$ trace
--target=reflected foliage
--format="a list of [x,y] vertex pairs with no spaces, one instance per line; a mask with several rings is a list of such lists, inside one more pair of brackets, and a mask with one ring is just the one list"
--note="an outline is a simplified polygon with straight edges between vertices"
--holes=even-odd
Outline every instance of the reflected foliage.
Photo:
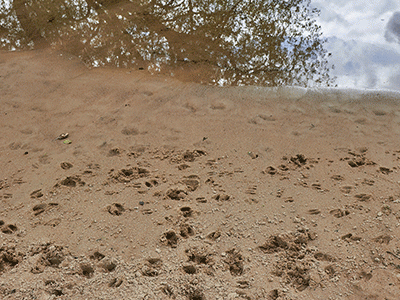
[[259,85],[268,86],[291,85],[303,86],[316,85],[332,85],[334,80],[329,77],[328,52],[323,48],[325,40],[321,38],[320,28],[313,19],[319,11],[310,8],[310,0],[47,0],[14,0],[10,3],[0,0],[0,43],[3,49],[30,48],[51,46],[79,56],[87,64],[93,66],[111,65],[121,67],[131,67],[170,74],[193,81],[224,85]]

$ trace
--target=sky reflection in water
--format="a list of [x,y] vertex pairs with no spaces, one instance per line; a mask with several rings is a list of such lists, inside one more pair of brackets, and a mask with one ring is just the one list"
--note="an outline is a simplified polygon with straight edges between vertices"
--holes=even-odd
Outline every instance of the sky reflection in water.
[[[377,7],[352,6],[345,11],[340,9],[353,2],[342,0],[334,5],[329,1],[315,0],[308,6],[308,1],[298,0],[287,1],[191,0],[44,0],[40,1],[14,0],[9,4],[0,0],[0,43],[3,49],[9,50],[45,47],[49,46],[77,55],[88,65],[97,67],[108,65],[146,70],[174,75],[180,79],[211,84],[236,85],[257,85],[268,86],[291,85],[302,86],[335,85],[334,78],[339,87],[400,89],[400,49],[398,53],[400,38],[400,12],[395,14],[396,5],[390,6],[374,14],[375,19],[381,17],[385,20],[386,25],[381,33],[383,42],[361,40],[370,32],[346,33],[347,28],[353,32],[355,27],[351,22],[362,23],[368,16],[373,25],[374,20],[368,12]],[[316,6],[321,12],[320,17],[312,10]],[[323,41],[328,36],[328,42]]]
[[375,1],[355,0],[313,0],[311,5],[320,9],[321,13],[316,22],[322,26],[323,36],[329,39],[325,45],[328,51],[333,53],[329,61],[336,66],[331,74],[337,77],[336,83],[341,87],[353,87],[363,89],[385,89],[400,90],[400,1],[396,0]]

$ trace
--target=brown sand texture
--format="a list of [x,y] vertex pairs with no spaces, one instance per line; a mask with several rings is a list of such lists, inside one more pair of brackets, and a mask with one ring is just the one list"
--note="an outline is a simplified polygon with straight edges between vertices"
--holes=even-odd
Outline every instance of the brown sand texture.
[[0,299],[174,299],[178,300],[291,299],[400,299],[400,119],[399,94],[311,91],[249,87],[217,87],[179,81],[170,77],[152,76],[143,71],[124,69],[88,69],[76,57],[50,50],[37,50],[25,52],[0,52]]

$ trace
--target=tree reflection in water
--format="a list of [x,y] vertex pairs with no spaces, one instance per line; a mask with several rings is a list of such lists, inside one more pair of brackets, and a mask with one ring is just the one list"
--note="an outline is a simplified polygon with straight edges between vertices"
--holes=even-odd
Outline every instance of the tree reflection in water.
[[316,85],[333,85],[334,79],[329,77],[328,52],[323,48],[325,40],[321,38],[320,28],[313,19],[318,11],[310,8],[310,0],[85,0],[13,0],[9,6],[5,0],[0,0],[0,44],[3,49],[54,47],[77,55],[87,64],[93,66],[113,65],[120,67],[130,67],[171,74],[187,80],[205,83],[225,85],[257,85],[268,86],[291,85],[303,86]]

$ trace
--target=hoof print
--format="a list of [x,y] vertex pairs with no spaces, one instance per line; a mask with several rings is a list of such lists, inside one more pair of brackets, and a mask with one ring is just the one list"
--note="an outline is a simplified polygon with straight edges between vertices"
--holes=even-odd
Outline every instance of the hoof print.
[[71,169],[73,166],[71,163],[67,162],[62,162],[60,165],[61,168],[65,170]]
[[188,256],[188,260],[197,264],[208,264],[212,263],[212,255],[206,248],[200,247],[193,247],[193,248],[185,250],[186,255]]
[[182,180],[182,183],[186,185],[188,190],[192,192],[193,191],[194,191],[198,188],[200,184],[199,177],[196,175],[191,175],[186,178]]
[[[9,225],[2,225],[0,229],[2,233],[7,234],[11,234],[17,231],[18,227],[12,224],[7,224]],[[0,225],[1,223],[2,222],[4,221],[0,221]]]
[[150,180],[145,182],[146,187],[150,188],[151,187],[157,186],[159,184],[158,181],[153,179],[154,180]]
[[189,238],[189,237],[194,235],[194,230],[189,224],[183,223],[180,226],[180,235],[184,238]]
[[60,181],[61,182],[57,184],[54,186],[59,187],[60,185],[64,186],[71,187],[76,187],[77,185],[82,186],[86,185],[84,184],[86,183],[82,181],[79,176],[69,176],[64,179]]
[[350,241],[358,241],[362,240],[362,238],[357,236],[355,236],[351,233],[349,233],[344,235],[340,238],[343,240]]
[[364,202],[370,200],[371,196],[372,195],[364,194],[358,194],[354,196],[356,197],[355,198],[360,201]]
[[138,135],[139,133],[139,132],[136,128],[132,127],[126,127],[121,130],[121,132],[122,134],[127,135]]
[[179,189],[169,189],[166,193],[167,197],[173,200],[179,200],[184,199],[187,194],[187,192],[183,190]]
[[123,281],[123,279],[119,278],[114,278],[109,282],[108,286],[111,287],[117,288],[122,285]]
[[107,211],[112,215],[118,216],[122,214],[125,210],[123,206],[121,204],[117,203],[110,204],[112,205],[107,206]]
[[30,197],[33,198],[38,198],[43,197],[43,193],[41,191],[43,190],[39,189],[37,190],[36,190],[32,192],[31,191]]
[[320,252],[318,252],[314,254],[315,259],[319,260],[320,261],[326,261],[331,262],[335,261],[335,258],[328,254],[322,253]]
[[81,275],[87,278],[91,278],[93,276],[94,272],[94,268],[89,264],[81,264],[80,267],[81,268],[80,273]]
[[344,180],[344,177],[341,175],[334,175],[330,177],[334,180],[340,181]]
[[183,216],[186,217],[191,217],[193,212],[194,211],[190,208],[192,207],[182,207],[180,210]]
[[196,274],[197,272],[196,267],[192,265],[185,265],[187,266],[183,266],[182,268],[185,273],[190,274]]
[[351,213],[347,210],[335,209],[330,211],[330,214],[337,218],[341,218],[341,217],[349,215]]
[[148,258],[146,264],[142,269],[142,274],[145,276],[151,277],[155,277],[159,275],[160,274],[160,270],[162,266],[162,260],[159,258]]
[[118,170],[120,171],[115,171],[114,169],[110,170],[109,175],[110,179],[113,181],[123,183],[127,183],[140,178],[147,177],[150,175],[150,171],[146,170],[148,169],[137,167],[133,167],[135,168],[124,169]]
[[15,267],[18,263],[22,261],[23,257],[23,254],[16,251],[14,247],[2,246],[0,248],[0,275],[5,272]]
[[312,215],[317,215],[321,213],[322,212],[318,209],[311,209],[307,212]]
[[375,243],[376,242],[382,244],[389,244],[389,243],[392,239],[392,237],[388,235],[382,235],[380,236],[379,236],[373,239]]
[[213,195],[213,199],[219,201],[227,201],[231,199],[232,198],[228,195],[224,194],[218,194],[214,196]]
[[240,253],[240,252],[235,249],[232,249],[226,252],[226,256],[225,263],[229,266],[229,270],[232,275],[235,276],[239,276],[243,274],[244,267],[243,264],[243,257]]
[[277,169],[271,166],[270,166],[265,169],[267,170],[262,171],[263,174],[267,174],[274,175],[277,173]]
[[206,300],[206,298],[203,293],[199,290],[196,290],[188,292],[188,300]]
[[183,164],[178,165],[178,170],[184,170],[188,168],[189,168],[191,167],[187,164],[183,163]]
[[113,272],[115,269],[117,265],[114,262],[110,261],[103,261],[100,265],[100,266],[103,270],[105,272]]
[[295,165],[299,167],[306,164],[307,160],[307,158],[302,154],[297,154],[297,155],[290,158],[290,161],[295,164]]
[[196,200],[197,202],[202,203],[207,203],[207,199],[204,197],[197,197]]
[[393,172],[392,170],[386,167],[379,167],[379,172],[386,175],[391,174],[389,173]]
[[161,242],[164,244],[173,248],[175,248],[177,247],[178,239],[179,239],[177,235],[174,231],[171,230],[163,234],[161,238]]
[[221,232],[219,231],[215,231],[210,233],[207,235],[207,238],[215,241],[216,240],[221,237]]
[[36,205],[32,208],[33,210],[33,214],[36,216],[44,212],[49,210],[53,207],[59,206],[58,205],[58,203],[41,203]]
[[123,150],[117,147],[115,148],[113,148],[108,151],[107,156],[109,157],[116,156],[120,155],[123,151]]
[[97,251],[95,252],[91,255],[89,257],[90,259],[99,261],[103,259],[106,256],[101,253]]

